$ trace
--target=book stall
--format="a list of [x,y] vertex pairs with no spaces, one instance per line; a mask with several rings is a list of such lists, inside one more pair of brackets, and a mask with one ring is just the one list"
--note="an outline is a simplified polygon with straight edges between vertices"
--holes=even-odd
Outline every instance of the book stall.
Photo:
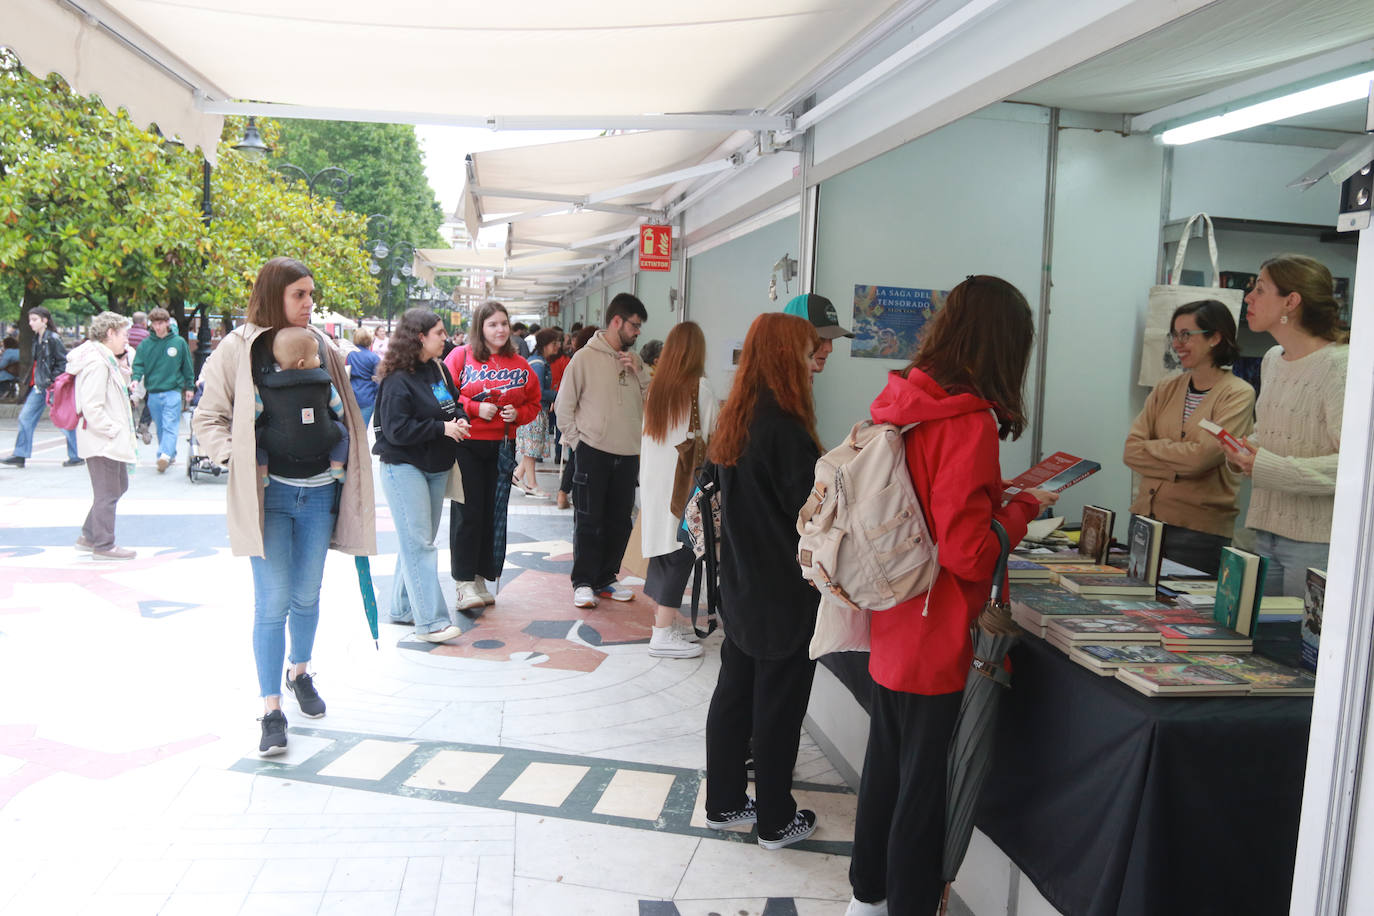
[[[1151,916],[1155,914],[1287,914],[1292,881],[1315,678],[1302,664],[1316,655],[1299,631],[1320,630],[1321,572],[1311,571],[1306,622],[1301,601],[1263,599],[1264,559],[1227,547],[1216,581],[1160,558],[1161,525],[1131,515],[1125,551],[1110,551],[1113,512],[1089,506],[1079,532],[1035,531],[1043,545],[1016,551],[1009,566],[1012,615],[1025,632],[1010,654],[1014,682],[1001,700],[992,766],[980,800],[976,824],[1056,908],[1070,916]],[[867,709],[869,688],[866,653],[838,653],[820,659]]]

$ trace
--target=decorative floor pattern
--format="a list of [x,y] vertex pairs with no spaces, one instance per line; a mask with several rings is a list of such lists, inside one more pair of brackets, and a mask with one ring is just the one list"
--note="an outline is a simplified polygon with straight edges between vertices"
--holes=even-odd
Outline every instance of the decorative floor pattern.
[[[472,807],[506,810],[688,836],[748,842],[755,840],[753,827],[714,831],[704,822],[704,774],[701,770],[507,747],[399,738],[292,726],[289,754],[282,758],[244,758],[230,768],[238,772]],[[846,856],[851,853],[856,799],[847,787],[797,782],[793,789],[800,805],[818,811],[818,829],[811,839],[795,845],[795,849]]]

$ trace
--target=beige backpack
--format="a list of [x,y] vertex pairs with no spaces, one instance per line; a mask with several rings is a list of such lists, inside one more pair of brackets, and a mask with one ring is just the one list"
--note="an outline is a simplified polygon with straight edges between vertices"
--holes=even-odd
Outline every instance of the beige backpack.
[[882,611],[929,590],[937,576],[936,550],[906,465],[903,434],[915,424],[903,427],[866,420],[854,426],[844,443],[822,456],[816,463],[814,488],[798,516],[798,559],[803,575],[825,595],[855,610]]

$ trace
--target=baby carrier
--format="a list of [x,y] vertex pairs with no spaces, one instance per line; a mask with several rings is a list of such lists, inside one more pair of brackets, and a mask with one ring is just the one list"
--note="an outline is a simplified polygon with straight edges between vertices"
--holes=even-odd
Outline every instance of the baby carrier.
[[268,473],[285,478],[309,478],[328,470],[330,449],[341,439],[341,433],[335,426],[329,404],[331,397],[331,378],[323,366],[328,361],[324,343],[320,343],[321,368],[276,370],[272,354],[273,331],[259,335],[252,348],[252,368],[263,410],[256,422],[258,446],[268,454]]

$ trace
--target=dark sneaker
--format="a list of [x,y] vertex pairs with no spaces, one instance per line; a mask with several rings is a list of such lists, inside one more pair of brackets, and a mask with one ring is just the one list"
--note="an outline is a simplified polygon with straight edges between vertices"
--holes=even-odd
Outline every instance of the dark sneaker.
[[70,459],[70,458],[62,462],[62,467],[73,467],[82,466],[85,464],[85,460],[81,458]]
[[273,710],[260,719],[262,736],[260,741],[259,756],[275,756],[285,752],[287,745],[287,721],[283,713],[279,710]]
[[719,829],[739,824],[755,823],[757,819],[755,800],[747,797],[745,805],[741,808],[716,814],[706,813],[706,822],[709,827]]
[[800,809],[790,823],[777,833],[758,831],[758,845],[764,848],[772,850],[782,848],[804,840],[810,836],[816,828],[817,818],[814,811],[807,809]]
[[0,465],[11,466],[21,468],[25,467],[25,458],[18,456],[12,455],[0,460]]
[[305,673],[293,680],[288,670],[285,680],[287,689],[295,698],[303,714],[309,718],[319,718],[325,715],[326,705],[314,686],[311,675]]

